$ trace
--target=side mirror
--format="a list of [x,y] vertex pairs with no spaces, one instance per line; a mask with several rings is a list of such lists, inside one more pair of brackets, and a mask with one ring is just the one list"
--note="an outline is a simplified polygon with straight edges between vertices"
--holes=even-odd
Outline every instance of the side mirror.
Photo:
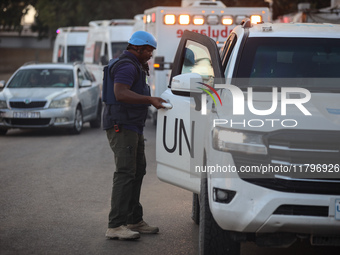
[[80,86],[81,87],[91,87],[92,86],[92,82],[89,80],[83,80]]
[[2,90],[5,86],[6,83],[5,80],[1,80],[0,83],[0,90]]
[[181,95],[190,96],[190,93],[201,94],[203,90],[199,89],[204,87],[200,84],[203,82],[202,76],[196,73],[187,73],[185,74],[181,74],[173,77],[172,80],[171,85],[171,89],[174,94]]

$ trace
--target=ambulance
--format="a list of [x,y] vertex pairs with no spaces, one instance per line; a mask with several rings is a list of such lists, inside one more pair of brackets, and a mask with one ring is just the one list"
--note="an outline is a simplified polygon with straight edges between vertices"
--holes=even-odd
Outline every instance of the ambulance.
[[84,61],[95,76],[96,80],[102,82],[103,76],[103,66],[107,65],[109,60],[113,58],[116,58],[126,49],[128,40],[129,40],[133,32],[133,28],[135,23],[135,19],[113,19],[111,20],[103,20],[93,21],[89,22],[89,30],[85,48]]
[[54,44],[52,59],[52,62],[57,63],[67,63],[74,62],[78,61],[83,62],[85,45],[86,44],[89,28],[85,26],[77,26],[75,27],[64,27],[58,28],[56,32],[57,34]]
[[[182,6],[178,7],[172,7],[158,6],[144,11],[144,30],[154,35],[157,41],[157,48],[154,52],[153,57],[150,62],[150,75],[148,80],[151,90],[151,96],[160,96],[166,89],[169,83],[170,70],[178,44],[185,30],[193,31],[210,37],[215,40],[218,45],[222,45],[229,35],[231,30],[245,18],[250,18],[254,23],[262,21],[266,22],[271,20],[271,13],[267,7],[227,7],[220,1],[182,1]],[[151,116],[156,124],[156,108],[150,107]]]

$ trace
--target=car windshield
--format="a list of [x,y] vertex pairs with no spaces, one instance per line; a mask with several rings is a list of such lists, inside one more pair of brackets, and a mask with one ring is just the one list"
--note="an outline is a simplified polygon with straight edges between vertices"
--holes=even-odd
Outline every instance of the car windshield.
[[119,43],[111,43],[112,55],[113,60],[114,58],[118,58],[123,52],[127,47],[127,43],[126,42],[123,42]]
[[68,61],[66,62],[71,62],[80,61],[82,62],[84,58],[83,58],[85,46],[68,46],[67,49],[67,55]]
[[248,38],[240,60],[239,67],[236,74],[236,78],[240,78],[237,83],[241,86],[243,85],[250,86],[272,86],[283,87],[294,86],[305,87],[309,89],[316,89],[326,88],[340,90],[340,85],[339,81],[340,75],[340,39],[310,38]]
[[73,70],[59,69],[28,69],[24,70],[19,70],[15,75],[8,85],[8,88],[48,88],[59,87],[63,88],[68,87],[74,87]]

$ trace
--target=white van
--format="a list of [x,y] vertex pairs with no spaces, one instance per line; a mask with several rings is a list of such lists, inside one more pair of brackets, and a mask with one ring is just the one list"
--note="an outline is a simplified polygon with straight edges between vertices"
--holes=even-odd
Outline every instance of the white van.
[[54,45],[53,53],[52,62],[57,63],[66,63],[79,61],[82,62],[84,57],[84,50],[87,39],[88,32],[89,28],[85,26],[79,26],[77,27],[63,27],[57,29],[57,36]]
[[128,40],[129,40],[133,32],[133,27],[136,21],[132,19],[114,19],[112,20],[105,20],[93,21],[89,22],[89,31],[86,44],[85,51],[84,61],[91,70],[95,76],[98,81],[102,81],[103,66],[107,65],[109,60],[113,58],[116,58],[126,49]]

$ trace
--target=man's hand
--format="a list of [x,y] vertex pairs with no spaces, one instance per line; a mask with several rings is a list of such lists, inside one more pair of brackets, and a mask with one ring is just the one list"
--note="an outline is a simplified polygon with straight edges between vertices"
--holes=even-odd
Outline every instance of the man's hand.
[[156,109],[165,108],[162,104],[163,102],[165,103],[167,102],[163,99],[159,97],[150,97],[150,102]]
[[122,102],[134,104],[152,104],[156,109],[165,108],[162,104],[163,102],[167,102],[163,99],[159,97],[154,97],[142,95],[136,93],[130,90],[130,86],[125,84],[119,83],[115,83],[114,86],[114,90],[115,96],[117,101]]

